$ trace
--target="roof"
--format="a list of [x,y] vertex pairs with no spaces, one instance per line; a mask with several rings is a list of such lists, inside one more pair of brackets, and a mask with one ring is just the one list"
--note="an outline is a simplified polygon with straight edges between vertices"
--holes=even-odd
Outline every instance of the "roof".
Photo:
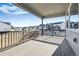
[[51,23],[54,24],[60,24],[64,22],[54,22],[56,23]]
[[1,22],[8,25],[11,25],[11,23],[7,22],[0,21]]
[[[45,26],[45,25],[56,24],[61,24],[65,22],[54,22],[56,23],[51,23],[43,24]],[[40,27],[42,24],[39,25]]]

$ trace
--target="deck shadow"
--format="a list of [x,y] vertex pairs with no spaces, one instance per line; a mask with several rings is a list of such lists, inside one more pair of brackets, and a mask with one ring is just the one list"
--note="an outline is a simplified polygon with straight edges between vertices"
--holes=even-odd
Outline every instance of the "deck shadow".
[[53,56],[76,56],[76,55],[69,44],[68,43],[66,39],[64,40],[63,41],[58,48],[52,55]]

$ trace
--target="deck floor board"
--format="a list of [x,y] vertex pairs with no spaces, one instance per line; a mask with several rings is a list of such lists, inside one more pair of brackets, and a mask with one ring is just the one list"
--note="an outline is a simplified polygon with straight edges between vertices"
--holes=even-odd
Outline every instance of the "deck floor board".
[[53,53],[54,53],[58,46],[57,45],[53,45],[40,42],[34,41],[35,40],[31,40],[27,42],[17,46],[13,48],[7,50],[0,53],[0,56],[51,56],[52,54]]

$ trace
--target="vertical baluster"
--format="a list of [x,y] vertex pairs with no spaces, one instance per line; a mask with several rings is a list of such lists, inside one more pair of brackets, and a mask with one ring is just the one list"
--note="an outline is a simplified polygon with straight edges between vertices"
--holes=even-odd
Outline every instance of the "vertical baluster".
[[17,42],[17,31],[16,33],[16,44]]
[[16,42],[16,31],[15,33],[15,44]]
[[5,34],[5,48],[6,46],[6,32]]
[[19,31],[18,33],[18,44],[19,42]]
[[22,32],[20,32],[20,42],[22,38]]
[[19,32],[19,42],[21,38],[21,32]]
[[11,45],[11,32],[9,32],[9,45]]
[[12,33],[12,45],[13,43],[13,31]]
[[20,40],[20,31],[19,33],[19,42]]
[[20,41],[22,38],[22,32],[20,34],[21,36]]
[[30,32],[30,39],[32,36],[32,32]]
[[31,35],[31,32],[27,32],[28,34],[29,39]]
[[11,45],[11,31],[9,34],[9,45]]
[[18,42],[18,31],[17,33],[17,44]]
[[21,40],[23,37],[23,32],[21,32]]
[[21,38],[20,41],[22,38],[22,30],[21,33]]
[[17,44],[18,42],[18,31],[17,33]]
[[17,32],[14,32],[14,45],[16,40],[16,36],[15,33]]
[[19,42],[20,40],[21,35],[20,37],[20,31],[19,34]]
[[1,34],[1,48],[3,48],[3,34]]
[[12,44],[12,31],[11,33],[11,46]]
[[14,38],[15,40],[14,35],[14,31],[13,34],[13,45],[14,43]]
[[15,31],[14,34],[14,45],[15,43],[15,39],[16,41],[15,35]]
[[24,40],[24,31],[22,31],[22,40]]
[[18,42],[18,31],[17,33],[17,44]]
[[9,45],[9,31],[8,33],[8,47]]
[[18,37],[17,35],[18,38],[17,39],[19,43],[19,33],[18,31]]

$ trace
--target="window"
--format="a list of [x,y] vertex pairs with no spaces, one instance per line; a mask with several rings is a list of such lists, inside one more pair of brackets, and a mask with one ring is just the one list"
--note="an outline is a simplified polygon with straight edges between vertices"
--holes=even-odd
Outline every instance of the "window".
[[78,29],[78,4],[77,3],[73,3],[71,7],[70,8],[70,16],[71,14],[70,19],[70,28],[73,29]]
[[67,19],[66,23],[67,25],[66,24],[67,28],[72,29],[78,29],[79,20],[78,17],[79,19],[78,12],[79,12],[78,7],[78,3],[73,3],[70,8],[70,12],[69,9],[67,13],[66,16],[67,14],[66,19]]

